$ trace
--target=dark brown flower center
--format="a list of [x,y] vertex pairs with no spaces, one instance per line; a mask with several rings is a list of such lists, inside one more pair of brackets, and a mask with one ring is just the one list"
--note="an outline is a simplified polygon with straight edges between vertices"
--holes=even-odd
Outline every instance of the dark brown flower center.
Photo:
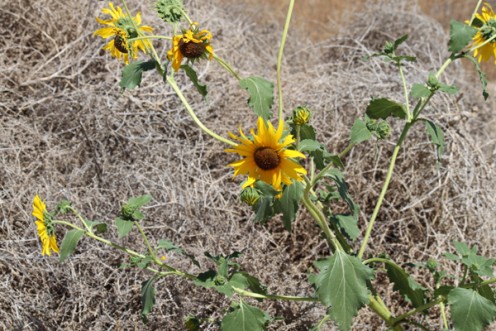
[[123,34],[117,33],[114,39],[114,45],[116,49],[123,53],[127,54],[128,52],[126,39],[125,38],[125,37],[121,35]]
[[187,58],[199,58],[205,51],[205,44],[201,43],[196,43],[191,41],[186,43],[182,40],[180,40],[179,44],[179,48],[182,54]]
[[280,162],[280,158],[278,154],[274,149],[267,147],[261,147],[256,150],[254,154],[254,159],[257,166],[264,170],[271,170],[277,168]]

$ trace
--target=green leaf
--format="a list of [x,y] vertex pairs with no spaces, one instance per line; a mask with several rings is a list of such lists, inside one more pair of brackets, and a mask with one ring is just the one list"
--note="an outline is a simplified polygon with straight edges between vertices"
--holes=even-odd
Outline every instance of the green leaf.
[[298,208],[299,203],[303,195],[303,186],[299,181],[295,181],[290,185],[285,187],[282,194],[282,197],[275,202],[276,210],[282,212],[282,218],[284,226],[287,231],[291,231],[292,223],[295,219]]
[[76,230],[71,230],[66,233],[66,234],[61,245],[59,258],[61,263],[62,262],[71,255],[72,255],[75,250],[76,247],[79,240],[80,240],[84,233],[84,231]]
[[338,214],[333,217],[332,216],[332,221],[336,222],[339,227],[348,237],[350,240],[354,241],[357,239],[361,232],[358,226],[358,217],[355,215],[346,215]]
[[115,219],[115,221],[118,233],[118,237],[121,238],[125,237],[131,230],[134,224],[134,222],[125,220],[119,217]]
[[266,324],[270,321],[270,317],[263,311],[256,307],[250,305],[241,300],[240,305],[231,312],[224,317],[221,324],[221,331],[261,331],[265,330]]
[[121,80],[119,85],[123,89],[132,89],[140,85],[142,78],[142,74],[144,71],[153,70],[156,66],[157,62],[153,60],[148,61],[140,61],[134,62],[125,66],[122,71],[122,75]]
[[474,64],[479,75],[479,78],[482,86],[484,101],[485,99],[486,101],[489,96],[488,92],[487,91],[487,80],[486,75],[482,70],[478,61],[472,56],[468,54],[465,54],[464,57],[468,59]]
[[424,293],[426,289],[417,283],[404,269],[400,268],[400,269],[393,267],[389,264],[385,264],[386,266],[387,274],[389,278],[394,284],[393,290],[397,291],[404,297],[411,302],[414,307],[419,307],[425,303],[425,298]]
[[440,83],[440,87],[439,90],[446,93],[453,95],[457,94],[459,92],[459,88],[453,85],[448,85]]
[[412,88],[411,92],[411,96],[418,99],[427,97],[431,94],[431,90],[428,88],[423,84],[421,84],[415,83]]
[[442,129],[434,123],[428,120],[425,120],[426,128],[427,132],[431,138],[431,142],[436,146],[437,156],[438,160],[440,160],[445,148],[444,135]]
[[350,143],[353,144],[358,144],[364,141],[365,141],[369,140],[372,136],[371,132],[369,131],[365,122],[366,121],[364,121],[360,119],[356,119],[350,133]]
[[453,245],[454,245],[456,250],[460,256],[466,256],[473,255],[477,253],[477,246],[471,247],[470,249],[466,243],[457,241],[453,241]]
[[305,139],[301,141],[299,145],[299,150],[302,152],[312,152],[320,148],[321,148],[321,144],[314,140],[310,139]]
[[200,331],[201,322],[200,321],[196,316],[188,315],[185,320],[184,325],[185,329],[188,331]]
[[147,321],[147,316],[151,311],[155,303],[155,290],[153,286],[153,284],[156,280],[154,276],[148,280],[143,282],[142,281],[141,296],[141,300],[142,306],[141,317],[144,323],[148,322]]
[[482,296],[474,290],[462,288],[455,288],[449,292],[448,299],[448,304],[451,305],[451,314],[456,331],[477,331],[481,330],[493,320],[496,315],[496,306],[490,301]]
[[354,316],[361,307],[369,302],[367,284],[374,276],[373,270],[364,265],[361,260],[357,258],[340,251],[336,251],[334,255],[326,260],[325,265],[320,265],[321,269],[319,274],[315,279],[317,289],[317,293],[321,302],[327,306],[331,306],[330,313],[331,318],[338,323],[340,330],[349,330]]
[[184,64],[186,65],[181,65],[180,68],[184,69],[184,70],[191,81],[199,93],[204,97],[206,97],[207,93],[208,93],[206,85],[201,83],[198,81],[198,77],[196,72],[193,68],[188,65]]
[[315,130],[311,125],[305,124],[301,126],[300,127],[300,139],[303,140],[307,139],[314,140],[316,139],[316,134]]
[[140,208],[146,204],[150,202],[152,197],[149,195],[140,195],[142,196],[133,197],[128,200],[126,204],[131,208],[136,208],[134,209]]
[[381,118],[382,119],[386,119],[391,116],[403,119],[405,119],[407,114],[404,105],[398,103],[385,98],[381,98],[379,99],[373,99],[369,104],[367,108],[366,113],[370,118],[377,119]]
[[66,200],[61,200],[56,207],[56,209],[59,213],[64,214],[70,211],[71,203],[70,201]]
[[407,35],[409,34],[406,34],[397,39],[393,42],[393,48],[395,51],[398,47],[400,45],[407,40],[409,36]]
[[240,86],[248,91],[249,95],[248,104],[253,110],[257,116],[261,116],[266,122],[271,116],[271,110],[273,102],[273,92],[274,84],[264,79],[259,77],[252,76],[245,79],[240,80]]
[[477,32],[478,30],[466,24],[459,22],[455,20],[451,20],[450,25],[450,39],[448,45],[448,50],[453,53],[457,53],[463,50],[471,41]]

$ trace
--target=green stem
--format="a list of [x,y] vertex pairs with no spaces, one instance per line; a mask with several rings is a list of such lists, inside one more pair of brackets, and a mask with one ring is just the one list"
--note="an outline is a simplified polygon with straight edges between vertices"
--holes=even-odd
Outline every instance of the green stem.
[[447,59],[435,75],[436,79],[437,77],[438,79],[441,74],[449,65],[453,60],[453,58],[451,57]]
[[315,327],[314,329],[316,330],[320,330],[321,327],[329,320],[330,320],[330,316],[329,315],[325,315],[319,322]]
[[369,303],[368,305],[378,316],[382,318],[391,329],[395,331],[403,331],[403,328],[399,325],[394,325],[392,315],[380,297],[371,295],[369,295]]
[[193,22],[189,17],[183,8],[180,8],[178,7],[183,14],[186,19],[190,25],[193,25]]
[[402,69],[402,65],[400,64],[398,64],[399,72],[401,77],[404,90],[405,97],[405,101],[407,116],[409,122],[411,122],[412,118],[412,116],[410,112],[409,99],[409,95],[408,91],[405,77]]
[[467,53],[470,53],[479,48],[480,48],[493,41],[496,39],[496,35],[495,35],[490,38],[484,41],[484,42],[473,47],[468,50]]
[[416,308],[393,319],[393,324],[396,324],[401,321],[404,320],[409,317],[416,314],[416,313],[421,312],[441,303],[446,299],[442,297],[440,297],[435,300],[423,305]]
[[373,258],[363,261],[363,265],[364,264],[376,263],[377,262],[386,264],[401,272],[402,273],[404,272],[403,268],[402,268],[398,265],[392,261],[384,258]]
[[399,139],[394,149],[387,174],[379,197],[372,215],[367,228],[361,247],[358,254],[358,258],[362,258],[368,243],[375,222],[383,202],[386,193],[391,180],[395,165],[395,163],[403,142],[412,124],[411,122],[407,122],[404,127]]
[[314,204],[309,197],[311,186],[310,182],[306,176],[304,177],[306,184],[306,186],[304,191],[302,200],[306,208],[317,223],[324,233],[326,237],[328,242],[335,250],[344,251],[343,247],[341,245],[327,223],[327,221],[321,210]]
[[139,223],[140,222],[135,221],[134,224],[137,228],[141,235],[147,247],[150,254],[150,255],[154,261],[158,261],[158,260],[154,251],[151,246],[147,237]]
[[443,322],[443,325],[445,329],[448,329],[448,323],[447,319],[445,306],[444,302],[440,302],[440,309]]
[[152,35],[149,35],[145,36],[139,36],[134,38],[130,38],[126,40],[129,42],[132,42],[137,40],[152,39],[163,39],[172,40],[172,37],[166,36]]
[[256,293],[244,290],[233,286],[232,289],[237,293],[243,296],[255,298],[260,299],[283,300],[288,301],[294,301],[315,302],[319,302],[319,298],[303,297],[292,296],[272,295],[266,295],[258,293]]
[[470,25],[471,26],[475,18],[479,8],[482,2],[482,0],[479,0],[477,4],[471,17],[471,19],[468,25]]
[[166,78],[168,82],[174,90],[180,99],[193,120],[199,128],[212,137],[220,141],[233,146],[237,146],[237,144],[225,138],[218,135],[209,129],[200,121],[191,107],[182,93],[180,89],[176,83],[173,77],[167,76]]
[[88,232],[92,232],[91,228],[88,225],[82,216],[77,210],[70,206],[69,208],[73,213],[81,222],[84,226],[85,228]]
[[351,150],[354,146],[354,144],[353,143],[349,143],[348,145],[338,156],[340,159],[347,155]]
[[280,122],[283,118],[283,101],[282,92],[281,73],[281,69],[283,53],[284,48],[288,31],[291,18],[294,5],[294,0],[290,0],[290,2],[286,18],[286,20],[279,50],[278,58],[277,63],[277,82],[279,101],[279,109],[278,116]]
[[241,77],[227,64],[228,63],[216,55],[214,53],[213,58],[223,67],[238,80],[241,80]]

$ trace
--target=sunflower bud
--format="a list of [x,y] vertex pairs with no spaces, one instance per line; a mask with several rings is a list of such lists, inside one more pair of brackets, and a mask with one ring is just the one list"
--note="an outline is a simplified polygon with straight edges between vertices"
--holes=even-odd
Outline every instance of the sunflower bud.
[[128,219],[134,218],[133,217],[135,210],[136,209],[126,204],[121,208],[121,212],[122,216]]
[[166,23],[177,23],[182,19],[183,15],[183,9],[184,11],[182,0],[159,0],[155,2],[155,7],[159,17]]
[[376,132],[378,136],[379,139],[385,139],[390,136],[391,130],[391,129],[387,121],[382,121],[378,124]]
[[260,195],[256,189],[251,187],[247,187],[241,192],[240,197],[241,201],[242,201],[247,204],[247,205],[252,206],[256,204],[260,197]]
[[305,124],[309,121],[311,114],[311,113],[309,109],[305,107],[299,106],[293,112],[293,121],[295,125],[299,125],[300,126]]

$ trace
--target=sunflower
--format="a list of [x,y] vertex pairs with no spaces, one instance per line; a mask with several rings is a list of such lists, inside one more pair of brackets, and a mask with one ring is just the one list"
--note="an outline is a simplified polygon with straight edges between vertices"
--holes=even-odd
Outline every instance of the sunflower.
[[[481,21],[482,25],[474,37],[473,41],[476,46],[484,43],[491,38],[495,36],[496,32],[496,16],[491,6],[487,3],[485,3],[482,9],[481,14],[476,13],[476,18]],[[478,58],[478,62],[484,61],[488,61],[493,55],[496,63],[496,40],[492,40],[486,44],[481,47],[474,50],[474,57]]]
[[152,33],[153,27],[141,25],[141,14],[139,11],[134,18],[132,18],[124,13],[120,7],[115,8],[112,2],[109,2],[109,8],[102,8],[103,13],[111,16],[111,19],[107,20],[103,20],[97,17],[96,20],[101,24],[106,26],[95,31],[93,35],[97,35],[106,39],[112,37],[109,43],[103,47],[104,50],[108,50],[112,56],[118,59],[122,58],[127,65],[129,62],[129,56],[135,59],[137,56],[139,50],[146,53],[148,48],[151,47],[150,41],[146,39],[135,40],[129,43],[128,39],[142,36],[146,33]]
[[240,137],[229,132],[230,137],[241,142],[232,149],[226,149],[225,152],[236,153],[244,158],[230,164],[235,170],[234,176],[247,174],[248,178],[242,187],[245,188],[251,186],[259,179],[271,185],[277,190],[281,191],[282,187],[282,183],[289,185],[292,183],[291,179],[302,180],[301,176],[306,174],[306,170],[299,164],[291,160],[293,158],[306,158],[300,151],[286,149],[296,141],[290,133],[283,138],[284,121],[280,120],[277,131],[270,122],[265,123],[262,117],[259,117],[257,123],[257,134],[252,128],[251,132],[253,141],[246,137],[240,128]]
[[168,51],[167,56],[172,63],[172,67],[177,72],[181,65],[183,58],[185,57],[193,61],[200,58],[204,58],[208,57],[210,61],[213,56],[213,49],[210,42],[212,35],[208,30],[198,30],[198,23],[193,23],[189,30],[183,31],[183,34],[175,35],[172,42],[172,48]]
[[46,209],[46,205],[43,202],[37,194],[34,198],[32,208],[33,206],[33,211],[32,215],[37,218],[36,223],[38,234],[41,240],[42,246],[42,255],[50,255],[52,249],[55,253],[59,253],[59,248],[57,245],[54,229],[51,218]]

